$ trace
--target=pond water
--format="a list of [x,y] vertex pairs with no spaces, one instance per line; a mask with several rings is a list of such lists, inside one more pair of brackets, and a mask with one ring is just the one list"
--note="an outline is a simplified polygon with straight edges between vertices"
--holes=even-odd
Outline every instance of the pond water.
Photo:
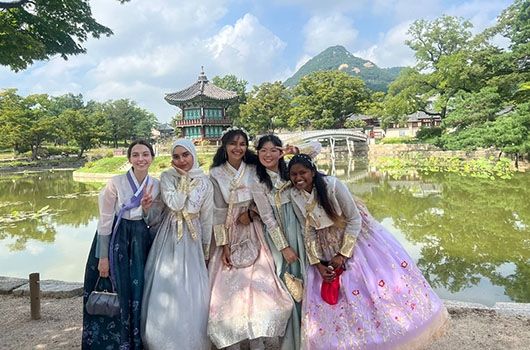
[[[320,162],[320,170],[334,174],[346,182],[352,193],[363,200],[375,218],[394,234],[416,262],[441,297],[445,299],[468,301],[491,305],[498,301],[530,302],[530,174],[520,174],[509,180],[485,180],[455,175],[432,175],[424,178],[413,173],[397,179],[371,169],[363,162],[350,160],[332,163]],[[82,282],[85,262],[97,224],[97,195],[103,184],[74,182],[71,172],[44,172],[32,174],[0,176],[0,276],[25,277],[32,272],[40,272],[42,279],[53,279]]]

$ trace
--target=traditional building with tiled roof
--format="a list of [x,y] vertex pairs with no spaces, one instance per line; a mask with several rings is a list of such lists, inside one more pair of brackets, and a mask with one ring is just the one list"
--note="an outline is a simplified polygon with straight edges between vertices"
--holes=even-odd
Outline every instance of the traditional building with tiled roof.
[[182,110],[182,120],[177,121],[175,126],[183,130],[183,137],[196,140],[218,140],[221,136],[222,131],[232,125],[231,121],[226,115],[226,110],[231,104],[236,102],[238,97],[237,93],[220,88],[209,82],[204,72],[202,70],[196,83],[187,88],[177,92],[167,94],[164,99],[169,103],[178,107]]

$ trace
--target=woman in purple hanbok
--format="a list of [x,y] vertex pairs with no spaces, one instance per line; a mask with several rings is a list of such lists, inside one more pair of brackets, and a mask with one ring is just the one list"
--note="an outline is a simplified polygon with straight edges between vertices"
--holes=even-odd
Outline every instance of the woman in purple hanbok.
[[[353,198],[346,186],[335,177],[327,176],[319,172],[309,156],[300,154],[293,157],[289,164],[289,174],[294,187],[291,192],[294,209],[304,227],[306,252],[310,265],[307,272],[302,313],[302,349],[415,349],[422,348],[443,332],[448,318],[447,310],[407,253],[388,231],[370,215],[365,206]],[[337,304],[332,305],[323,300],[321,288],[323,283],[328,283],[340,281]]]

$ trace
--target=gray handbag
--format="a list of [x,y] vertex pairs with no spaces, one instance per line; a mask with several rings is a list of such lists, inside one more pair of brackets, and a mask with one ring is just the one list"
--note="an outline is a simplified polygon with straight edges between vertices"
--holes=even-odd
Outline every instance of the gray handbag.
[[101,291],[97,291],[98,284],[100,279],[98,276],[94,290],[90,294],[87,301],[86,306],[86,310],[88,314],[93,315],[98,315],[103,316],[114,317],[120,314],[120,308],[118,294],[114,291],[115,289],[111,279],[112,290],[109,292],[106,290]]

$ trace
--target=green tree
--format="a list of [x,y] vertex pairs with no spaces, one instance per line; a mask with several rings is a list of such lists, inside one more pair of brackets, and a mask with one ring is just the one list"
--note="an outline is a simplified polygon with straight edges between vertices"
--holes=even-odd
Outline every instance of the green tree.
[[103,105],[103,112],[106,120],[105,124],[106,136],[117,149],[119,140],[125,143],[129,140],[139,138],[144,138],[149,139],[151,136],[151,131],[157,122],[156,117],[151,113],[137,106],[135,102],[128,99],[119,99],[121,100],[109,101]]
[[366,121],[359,119],[355,120],[351,120],[349,119],[344,123],[344,127],[347,128],[365,128],[367,124]]
[[477,92],[471,93],[462,91],[458,92],[455,97],[451,100],[450,107],[453,111],[443,120],[443,126],[447,128],[453,128],[459,130],[464,129],[468,127],[479,126],[488,121],[492,121],[496,119],[497,115],[503,107],[503,102],[501,97],[498,93],[496,87],[486,87]]
[[240,79],[234,75],[226,75],[222,77],[216,76],[212,79],[213,84],[221,88],[238,93],[238,99],[237,103],[232,104],[227,110],[227,115],[234,124],[239,126],[243,126],[243,124],[240,120],[240,105],[245,104],[247,100],[246,89],[248,83],[246,80]]
[[12,148],[17,150],[17,141],[20,127],[19,122],[23,117],[25,112],[23,97],[19,96],[16,89],[6,89],[4,90],[0,90],[0,132],[2,136],[0,139],[0,147],[5,148]]
[[[64,60],[70,56],[86,52],[86,48],[81,45],[91,36],[98,39],[101,35],[111,36],[112,31],[99,23],[93,18],[90,5],[88,0],[15,0],[0,2],[0,30],[2,34],[0,42],[0,64],[9,67],[16,72],[26,68],[36,60],[45,60],[59,54]],[[118,0],[122,3],[129,0]]]
[[368,92],[363,81],[358,78],[352,77],[345,73],[340,71],[319,71],[303,77],[293,90],[293,99],[291,103],[290,115],[288,123],[290,127],[307,128],[312,127],[316,129],[337,128],[342,128],[349,114],[360,112],[362,104],[368,99]]
[[98,145],[105,134],[103,129],[105,118],[101,112],[95,112],[91,113],[85,109],[81,110],[67,109],[58,117],[64,126],[65,135],[69,140],[73,140],[79,148],[78,157],[81,158],[84,152]]
[[472,24],[468,20],[446,15],[444,15],[432,21],[428,21],[423,19],[417,20],[411,25],[407,33],[412,39],[404,41],[415,53],[417,61],[417,66],[420,70],[427,69],[436,69],[439,62],[444,56],[448,56],[466,49],[472,36],[471,32]]
[[420,20],[414,22],[411,26],[408,33],[412,38],[405,43],[414,50],[417,61],[415,68],[403,70],[397,80],[389,86],[389,92],[385,101],[385,116],[395,118],[418,111],[422,111],[431,115],[439,115],[443,120],[448,112],[448,105],[452,98],[460,91],[471,92],[483,86],[488,78],[494,75],[492,55],[497,54],[500,50],[488,44],[485,35],[477,35],[473,36],[470,30],[472,26],[470,22],[460,18],[445,15],[432,21]]
[[240,106],[240,121],[250,133],[254,135],[269,132],[275,132],[276,129],[283,128],[287,126],[288,111],[290,106],[290,99],[289,92],[280,81],[272,83],[264,83],[259,86],[254,86],[247,99],[247,103]]
[[6,131],[5,135],[6,143],[16,151],[20,153],[31,150],[33,160],[36,160],[42,144],[46,141],[52,140],[57,133],[56,116],[50,113],[49,108],[51,103],[48,95],[44,94],[38,94],[27,96],[25,99],[17,95],[14,89],[5,90],[0,93],[0,113],[3,122],[2,131]]

